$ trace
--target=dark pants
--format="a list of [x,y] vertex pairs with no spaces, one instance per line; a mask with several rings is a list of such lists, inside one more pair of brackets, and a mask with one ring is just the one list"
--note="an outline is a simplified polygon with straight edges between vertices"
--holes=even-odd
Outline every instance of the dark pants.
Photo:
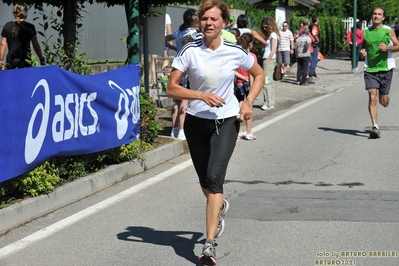
[[[356,48],[356,58],[355,65],[356,69],[358,67],[358,63],[360,54],[360,51],[362,47],[362,45],[357,45]],[[352,54],[353,44],[351,44],[350,47],[351,54]]]
[[200,118],[187,114],[185,119],[184,130],[194,167],[199,178],[201,186],[209,191],[217,193],[223,193],[223,185],[227,169],[228,163],[231,157],[236,144],[240,123],[237,117],[233,117],[215,120]]
[[311,53],[311,62],[309,72],[309,77],[316,77],[316,67],[318,62],[318,58],[319,48],[318,46],[314,47],[313,48],[313,53]]
[[297,82],[300,82],[301,84],[305,84],[307,80],[307,76],[309,69],[309,67],[310,57],[303,57],[301,58],[297,58]]

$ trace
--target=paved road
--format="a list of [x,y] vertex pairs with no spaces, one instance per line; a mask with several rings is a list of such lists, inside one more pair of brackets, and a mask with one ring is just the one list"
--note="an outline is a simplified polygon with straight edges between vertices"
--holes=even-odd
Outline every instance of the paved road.
[[[255,141],[239,141],[230,164],[224,192],[231,202],[231,210],[226,216],[227,230],[218,241],[217,253],[218,265],[290,265],[294,266],[317,265],[350,265],[385,266],[398,265],[399,239],[399,215],[397,211],[399,206],[397,155],[398,151],[399,123],[397,119],[399,96],[393,87],[389,109],[379,108],[382,139],[375,140],[368,139],[370,124],[367,108],[367,96],[361,79],[352,79],[354,83],[338,86],[334,93],[322,93],[317,97],[293,105],[288,109],[274,110],[256,121],[254,130],[259,139]],[[0,266],[26,265],[197,265],[197,256],[201,250],[204,237],[204,200],[188,155],[185,154],[103,191],[9,232],[0,237]],[[395,71],[395,80],[399,80],[399,72]]]

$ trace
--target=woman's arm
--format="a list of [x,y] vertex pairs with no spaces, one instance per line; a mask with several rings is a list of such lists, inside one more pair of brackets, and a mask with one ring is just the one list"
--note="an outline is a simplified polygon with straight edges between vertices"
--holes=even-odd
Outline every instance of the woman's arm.
[[175,68],[173,68],[168,81],[166,88],[166,93],[167,97],[175,99],[199,100],[204,101],[208,106],[215,107],[223,105],[226,103],[224,99],[217,95],[213,93],[195,90],[188,89],[183,87],[184,86],[179,85],[180,81],[183,76],[183,72]]
[[7,39],[4,37],[3,36],[1,41],[0,48],[0,61],[4,61],[5,49],[6,51],[7,43]]
[[31,39],[33,47],[36,53],[39,58],[40,62],[41,65],[45,65],[45,60],[42,54],[42,52],[36,35],[33,35]]
[[248,82],[249,81],[249,77],[247,77],[241,74],[237,71],[236,70],[235,76],[240,79]]
[[263,47],[267,44],[265,40],[265,39],[262,38],[255,30],[251,30],[251,34],[253,35],[255,39],[259,41],[261,45],[257,45]]
[[240,120],[247,120],[251,118],[252,116],[252,106],[255,100],[261,91],[265,81],[265,77],[263,69],[262,69],[258,63],[254,62],[253,66],[248,70],[249,74],[253,77],[253,81],[247,97],[243,104],[241,105],[240,114]]
[[176,51],[176,47],[175,46],[171,44],[174,39],[175,39],[172,34],[168,34],[170,35],[165,36],[165,46],[166,46],[171,49]]

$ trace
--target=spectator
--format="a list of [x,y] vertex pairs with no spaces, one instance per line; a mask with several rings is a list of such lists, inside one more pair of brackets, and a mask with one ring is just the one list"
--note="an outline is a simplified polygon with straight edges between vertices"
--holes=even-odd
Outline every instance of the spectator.
[[276,59],[277,44],[279,36],[279,31],[276,23],[273,17],[265,17],[261,22],[261,31],[262,35],[266,40],[266,45],[265,50],[263,56],[263,69],[265,76],[265,83],[263,87],[264,102],[260,109],[265,110],[269,110],[274,108],[275,100],[275,94],[273,80],[273,76],[276,65],[277,64]]
[[267,44],[266,43],[265,39],[260,36],[259,33],[254,30],[248,28],[248,19],[246,15],[242,14],[238,16],[237,21],[237,27],[240,32],[240,36],[241,35],[244,33],[251,33],[254,37],[259,43],[260,44],[254,44],[254,47],[263,47]]
[[399,39],[399,22],[396,22],[394,26],[394,29],[397,39]]
[[[170,35],[165,36],[165,41],[166,45],[177,52],[180,52],[183,46],[196,38],[199,21],[198,12],[194,9],[189,9],[184,12],[183,17],[183,24],[180,25],[178,30],[177,30]],[[184,99],[174,99],[174,104],[173,104],[171,113],[172,123],[171,137],[176,137],[182,140],[186,140],[184,132],[184,123],[188,101]],[[186,73],[180,82],[180,85],[186,88],[189,88],[188,79]],[[168,43],[175,39],[176,47]]]
[[[156,67],[156,62],[157,54],[152,54],[151,57],[151,75],[153,82],[153,86],[156,86],[157,82]],[[169,14],[165,14],[165,36],[172,34],[172,23]],[[163,57],[167,58],[168,56],[169,58],[169,47],[165,45],[163,53]],[[162,69],[169,65],[169,60],[163,60],[162,67]],[[171,44],[172,44],[172,42],[168,43]]]
[[295,43],[295,51],[297,59],[297,73],[296,77],[297,85],[302,85],[306,86],[308,85],[307,80],[307,75],[309,66],[310,58],[310,47],[312,42],[310,37],[309,36],[309,28],[304,28],[301,35],[298,37]]
[[318,28],[319,19],[317,16],[313,16],[312,19],[313,24],[310,27],[310,32],[313,37],[314,37],[314,41],[312,42],[313,50],[311,53],[311,60],[309,72],[309,79],[317,79],[316,69],[318,61],[319,47],[320,42],[319,27]]
[[[242,68],[238,68],[236,72],[236,87],[235,94],[240,104],[240,106],[245,103],[245,98],[247,98],[250,90],[251,84],[253,84],[253,77],[247,71]],[[254,38],[252,34],[248,33],[244,33],[241,37],[240,35],[239,43],[242,47],[248,51],[250,55],[254,58],[254,59],[257,64],[257,57],[254,53],[250,52],[253,47]],[[256,136],[251,133],[252,129],[252,118],[246,120],[246,132],[239,132],[238,137],[240,139],[252,140],[256,140]]]
[[231,15],[230,18],[230,23],[226,26],[225,30],[229,32],[230,32],[232,28],[234,28],[236,23],[236,19],[235,16]]
[[[358,63],[359,59],[360,51],[362,47],[363,41],[363,34],[360,21],[359,23],[358,21],[356,24],[356,34],[355,32],[356,38],[356,48],[355,53],[356,51],[355,58],[355,70],[358,70]],[[350,45],[350,50],[352,55],[353,47],[353,29],[352,29],[348,32],[347,36],[347,40]]]
[[233,28],[229,31],[233,34],[234,34],[235,38],[236,38],[236,42],[238,42],[241,34],[240,35],[240,30],[239,32],[238,28]]
[[[306,28],[308,28],[310,31],[309,25],[309,21],[308,19],[304,19],[302,22],[303,27],[299,30],[299,36],[302,35],[303,30]],[[306,83],[309,84],[314,84],[316,83],[312,80],[308,78],[309,76],[309,71],[307,74],[307,80]],[[311,33],[310,32],[309,36],[313,44],[315,41],[315,39]],[[311,55],[313,53],[314,49],[313,45],[311,45],[310,47],[310,51]],[[310,64],[311,64],[309,61],[309,67],[307,68],[310,68]]]
[[[6,69],[11,69],[31,67],[30,61],[32,60],[31,53],[30,43],[32,43],[34,49],[40,61],[40,65],[45,65],[45,60],[38,42],[36,30],[34,25],[26,21],[28,9],[26,5],[16,4],[13,9],[14,20],[5,24],[2,31],[2,37],[0,49],[0,59],[1,65],[6,65]],[[4,56],[7,47],[8,51],[5,64],[4,62]]]
[[277,57],[278,62],[282,64],[282,74],[283,76],[287,76],[286,71],[287,66],[291,65],[290,59],[292,54],[294,54],[294,42],[293,33],[289,30],[287,21],[282,22],[282,30],[279,31],[280,35]]

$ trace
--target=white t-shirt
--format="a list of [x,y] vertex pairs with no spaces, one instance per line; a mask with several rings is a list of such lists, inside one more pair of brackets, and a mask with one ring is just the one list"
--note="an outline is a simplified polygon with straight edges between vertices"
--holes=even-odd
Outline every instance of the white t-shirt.
[[[276,45],[278,40],[278,35],[274,32],[273,31],[267,40],[266,39],[266,44],[264,53],[262,58],[265,59],[269,57],[271,50],[271,43],[272,45],[271,39],[276,39]],[[272,58],[273,59],[277,58],[276,57],[276,53],[275,52]],[[276,50],[277,52],[277,49]]]
[[245,33],[252,33],[252,30],[248,28],[238,28],[239,32],[240,30],[240,35],[243,35]]
[[197,31],[193,28],[190,27],[182,31],[178,30],[177,30],[171,34],[175,38],[176,48],[176,52],[179,52],[182,48],[182,42],[184,38],[190,36],[193,40],[195,39],[197,35]]
[[170,16],[167,14],[165,14],[165,36],[169,35],[168,34],[167,30],[167,26],[168,24],[172,24]]
[[240,46],[229,42],[223,39],[221,44],[214,52],[203,43],[203,37],[187,44],[177,55],[173,61],[172,66],[180,71],[188,73],[190,84],[190,89],[206,92],[211,92],[216,94],[224,99],[226,103],[223,107],[218,108],[208,106],[203,100],[190,100],[188,107],[186,112],[191,115],[202,118],[209,119],[220,119],[232,117],[238,115],[240,110],[238,101],[234,93],[234,81],[236,70],[240,67],[248,71],[254,64],[254,58],[244,49]]

